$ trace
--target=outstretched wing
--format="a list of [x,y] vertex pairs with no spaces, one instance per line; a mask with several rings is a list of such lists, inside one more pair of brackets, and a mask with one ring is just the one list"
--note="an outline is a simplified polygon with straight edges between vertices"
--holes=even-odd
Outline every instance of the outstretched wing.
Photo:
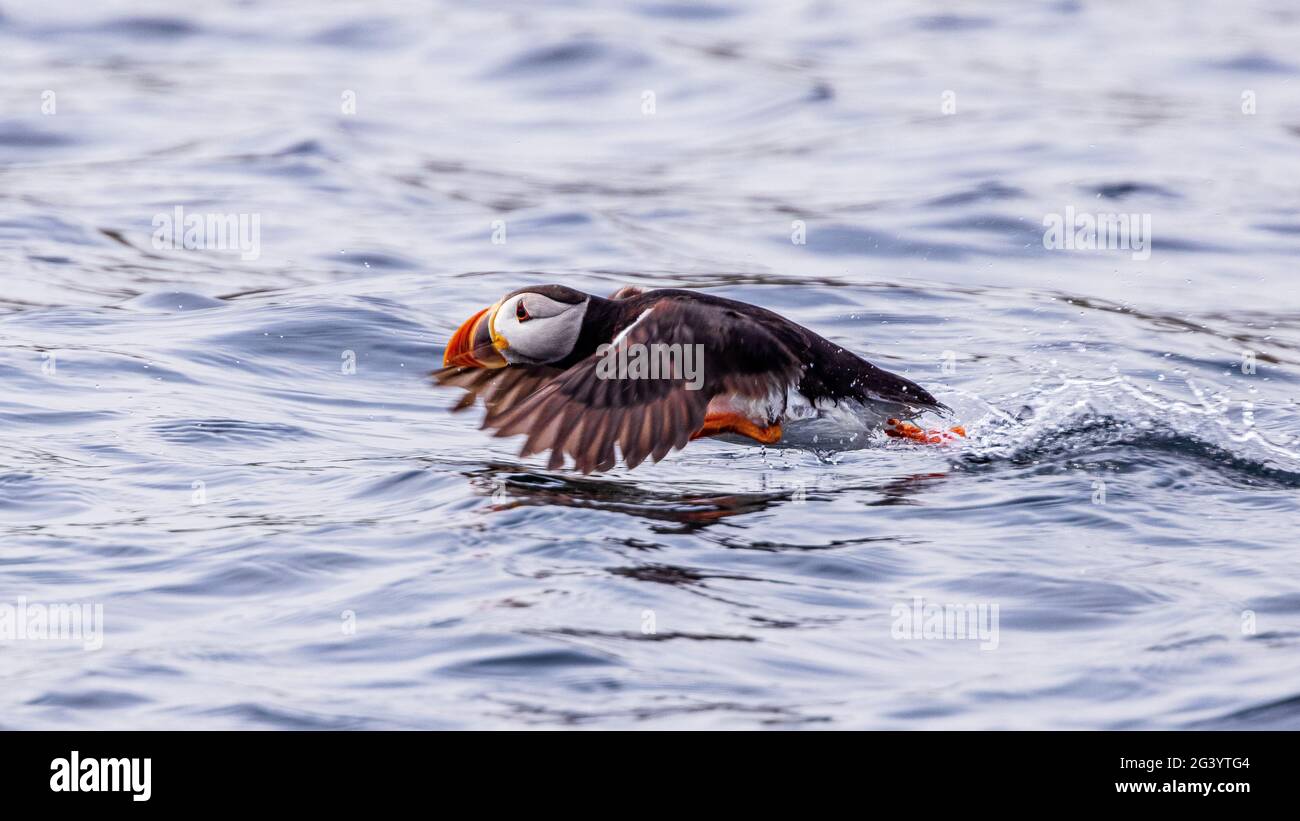
[[439,386],[462,388],[467,392],[452,409],[453,414],[472,407],[478,402],[484,406],[486,412],[481,428],[496,427],[496,421],[506,412],[515,407],[564,371],[546,366],[514,366],[492,369],[460,366],[443,368],[433,372],[432,376]]
[[556,470],[570,455],[579,471],[607,470],[616,464],[615,444],[631,469],[649,457],[658,462],[671,450],[684,447],[692,434],[702,427],[710,400],[721,393],[759,400],[784,395],[787,387],[798,382],[802,366],[794,350],[793,326],[772,324],[721,305],[666,296],[654,303],[607,348],[544,381],[522,399],[502,389],[483,426],[496,429],[496,436],[528,435],[520,455],[551,451],[549,467]]
[[607,299],[614,300],[620,300],[638,296],[644,293],[644,289],[637,286],[630,285],[626,285],[621,287],[611,294]]

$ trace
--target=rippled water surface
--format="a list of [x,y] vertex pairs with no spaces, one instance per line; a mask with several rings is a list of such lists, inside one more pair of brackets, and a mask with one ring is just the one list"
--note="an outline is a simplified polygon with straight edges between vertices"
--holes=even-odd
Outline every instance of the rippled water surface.
[[[672,3],[41,3],[0,1],[0,603],[101,603],[104,643],[0,640],[0,727],[126,728],[795,727],[865,728],[1300,727],[1300,414],[1295,403],[1300,362],[1300,13],[1287,1],[1181,4]],[[546,281],[604,294],[624,284],[698,288],[767,306],[932,389],[971,434],[954,448],[874,440],[854,450],[766,449],[703,440],[657,464],[587,478],[517,457],[518,442],[489,438],[428,380],[457,324],[514,287]],[[1045,249],[1043,218],[1066,211],[1149,215],[1151,253]],[[176,209],[259,218],[259,252],[154,247],[154,218]],[[998,606],[998,641],[897,639],[895,606],[926,603]]]

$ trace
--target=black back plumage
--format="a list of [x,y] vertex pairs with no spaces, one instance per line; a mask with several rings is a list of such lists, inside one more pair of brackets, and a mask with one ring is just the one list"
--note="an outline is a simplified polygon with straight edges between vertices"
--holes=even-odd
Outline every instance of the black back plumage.
[[802,376],[796,388],[811,401],[828,400],[836,402],[847,400],[862,402],[884,401],[919,410],[949,410],[920,385],[876,366],[844,348],[768,309],[710,294],[676,289],[658,289],[613,304],[618,321],[613,325],[615,334],[649,307],[663,300],[678,300],[701,307],[710,328],[734,328],[736,333],[730,336],[738,344],[709,346],[708,359],[710,366],[727,370],[737,368],[743,363],[750,366],[773,353],[763,339],[756,338],[751,329],[756,326],[793,353],[803,366]]

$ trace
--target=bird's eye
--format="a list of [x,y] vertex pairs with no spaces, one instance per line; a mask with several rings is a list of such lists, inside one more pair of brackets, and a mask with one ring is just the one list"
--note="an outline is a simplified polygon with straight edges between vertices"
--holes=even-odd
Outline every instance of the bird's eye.
[[516,306],[516,317],[519,322],[523,322],[529,320],[531,317],[521,299]]

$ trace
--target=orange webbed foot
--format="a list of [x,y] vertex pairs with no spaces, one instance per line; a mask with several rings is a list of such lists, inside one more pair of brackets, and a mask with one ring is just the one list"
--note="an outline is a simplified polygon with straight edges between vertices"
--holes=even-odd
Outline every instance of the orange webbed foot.
[[884,428],[884,433],[888,436],[895,438],[901,438],[925,444],[943,444],[955,441],[959,438],[966,438],[966,432],[963,426],[955,426],[947,430],[937,429],[923,429],[910,423],[894,418],[889,418]]
[[743,435],[765,445],[777,443],[782,438],[782,429],[780,423],[767,426],[760,426],[740,415],[728,413],[707,414],[703,427],[691,435],[691,440],[699,438],[731,433]]

